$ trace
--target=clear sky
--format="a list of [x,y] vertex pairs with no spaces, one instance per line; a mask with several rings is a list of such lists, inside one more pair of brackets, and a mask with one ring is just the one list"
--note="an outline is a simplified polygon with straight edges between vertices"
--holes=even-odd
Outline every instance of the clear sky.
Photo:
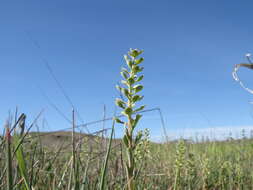
[[[120,80],[119,70],[124,63],[123,56],[130,48],[143,49],[145,61],[143,62],[145,79],[143,80],[145,97],[143,101],[147,108],[160,107],[163,113],[168,133],[172,135],[176,131],[217,128],[232,129],[253,126],[253,105],[248,102],[253,101],[253,96],[242,89],[232,78],[231,73],[234,65],[246,61],[244,55],[249,52],[253,52],[252,33],[253,35],[252,14],[253,1],[247,0],[243,1],[227,0],[162,0],[158,1],[148,0],[130,0],[126,1],[118,0],[94,0],[90,1],[80,0],[21,0],[17,1],[1,1],[0,6],[0,83],[1,87],[0,100],[0,123],[2,127],[10,111],[14,112],[17,105],[20,112],[26,113],[30,122],[44,107],[45,111],[39,123],[45,118],[48,124],[44,126],[44,130],[56,130],[69,127],[69,123],[64,120],[49,103],[42,93],[46,94],[55,105],[70,118],[71,114],[71,108],[46,68],[43,59],[48,61],[58,79],[73,102],[85,122],[101,119],[103,115],[103,105],[106,105],[106,114],[112,117],[115,107],[113,101],[118,95],[114,85]],[[160,138],[162,131],[159,116],[157,112],[145,114],[140,128],[150,127],[152,138]],[[239,73],[249,86],[253,87],[253,72],[245,70]],[[102,125],[90,127],[91,132],[97,130]],[[40,45],[40,49],[36,47],[31,39]],[[122,127],[117,127],[119,135]]]

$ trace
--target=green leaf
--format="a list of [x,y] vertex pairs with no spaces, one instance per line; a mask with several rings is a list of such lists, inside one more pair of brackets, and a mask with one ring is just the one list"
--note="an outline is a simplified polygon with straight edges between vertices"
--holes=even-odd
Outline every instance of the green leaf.
[[144,61],[144,58],[141,57],[140,59],[136,59],[135,62],[137,64],[139,64]]
[[125,105],[127,104],[120,99],[116,98],[115,103],[115,104],[123,109],[125,109]]
[[121,71],[120,73],[124,79],[126,79],[130,76],[127,75],[129,74],[124,71]]
[[129,62],[126,62],[129,68],[131,69],[133,65],[134,65],[132,61],[127,61]]
[[125,112],[125,113],[129,115],[132,114],[132,108],[128,107],[124,110]]
[[133,88],[135,92],[136,93],[137,93],[143,89],[143,85],[135,85]]
[[136,83],[137,82],[141,81],[144,77],[144,75],[142,75],[136,79]]
[[129,71],[125,68],[123,67],[122,66],[121,71],[127,73],[129,75],[130,75]]
[[128,99],[129,97],[129,93],[128,89],[122,88],[121,89],[122,94],[124,94]]
[[125,110],[121,113],[127,116],[131,115],[133,111],[132,108],[129,107],[125,108]]
[[123,140],[124,143],[127,148],[128,146],[128,139],[126,135],[124,135]]
[[114,119],[117,123],[124,124],[124,122],[118,118],[114,118]]
[[141,139],[143,135],[141,132],[139,132],[136,137],[135,140],[135,145],[137,145]]
[[130,58],[126,55],[124,55],[124,57],[125,61],[129,68],[131,68],[133,64],[133,61],[129,59]]
[[28,169],[26,164],[22,143],[19,147],[18,146],[20,139],[16,134],[14,137],[14,143],[15,147],[18,147],[18,150],[17,148],[16,155],[16,159],[18,164],[19,170],[20,173],[24,181],[23,181],[27,190],[30,190],[28,176]]
[[126,55],[124,55],[124,58],[126,62],[130,61],[130,58]]
[[136,95],[132,98],[132,100],[134,103],[143,99],[144,96]]
[[127,82],[130,84],[128,85],[133,85],[135,82],[134,78],[131,77],[127,79]]
[[135,65],[132,69],[133,73],[137,73],[143,71],[144,67],[140,67],[137,65]]
[[[109,141],[109,145],[108,145],[106,154],[105,159],[103,165],[103,169],[102,167],[101,173],[100,186],[99,190],[104,190],[105,188],[104,189],[105,185],[105,178],[108,165],[108,162],[111,151],[112,142],[114,131],[114,121],[113,124],[112,129]],[[74,186],[74,189],[78,189],[80,188],[75,188]]]
[[133,111],[135,112],[134,113],[142,111],[145,107],[145,105],[141,106],[137,109]]
[[138,114],[137,113],[135,120],[134,118],[134,122],[133,127],[135,128],[140,119],[141,119],[142,115]]

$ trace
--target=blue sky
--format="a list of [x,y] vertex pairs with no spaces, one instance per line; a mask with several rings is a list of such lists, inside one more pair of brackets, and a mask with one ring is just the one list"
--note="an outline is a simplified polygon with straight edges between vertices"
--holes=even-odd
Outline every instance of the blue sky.
[[[2,1],[0,7],[0,83],[1,87],[0,100],[0,123],[2,127],[10,111],[14,112],[16,106],[20,107],[19,111],[27,114],[30,122],[43,107],[45,111],[39,122],[39,125],[44,117],[48,123],[42,130],[56,130],[70,126],[49,104],[39,89],[41,89],[60,110],[70,117],[71,113],[71,108],[47,70],[42,60],[46,58],[58,79],[64,87],[85,122],[91,121],[102,118],[103,105],[106,105],[108,116],[112,116],[115,108],[113,103],[118,94],[114,86],[120,79],[119,70],[124,63],[123,56],[130,48],[144,49],[144,96],[143,102],[149,108],[160,107],[164,116],[168,133],[193,129],[205,129],[221,127],[234,129],[240,127],[253,125],[253,106],[248,102],[253,100],[253,96],[242,89],[232,78],[231,73],[234,65],[246,61],[244,55],[253,50],[252,40],[253,28],[251,16],[253,1],[223,1],[219,0],[205,1],[196,0],[158,1],[131,0],[127,1],[115,0],[100,1],[96,0],[91,1],[75,0],[71,1],[57,0],[32,1],[26,0],[18,1]],[[150,127],[153,138],[159,138],[162,132],[158,112],[145,114],[140,128]],[[246,81],[247,85],[252,87],[252,72],[245,70],[239,72],[242,79]],[[31,39],[39,43],[40,49],[36,48]],[[91,131],[97,130],[100,126],[91,127]],[[121,127],[117,131],[120,136]]]

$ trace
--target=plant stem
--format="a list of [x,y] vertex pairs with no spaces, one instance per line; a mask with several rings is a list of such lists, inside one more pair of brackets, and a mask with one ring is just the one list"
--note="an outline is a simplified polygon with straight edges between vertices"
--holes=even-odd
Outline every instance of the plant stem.
[[13,184],[12,167],[12,163],[11,146],[11,140],[10,129],[8,124],[6,124],[6,150],[7,166],[7,190],[12,190],[13,188]]

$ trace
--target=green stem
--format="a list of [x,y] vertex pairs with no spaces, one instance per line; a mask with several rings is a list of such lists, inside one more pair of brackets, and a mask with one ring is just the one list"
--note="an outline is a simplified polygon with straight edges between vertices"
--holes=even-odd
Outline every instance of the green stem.
[[104,186],[105,182],[105,178],[108,162],[111,149],[112,140],[114,132],[114,124],[115,124],[113,121],[112,129],[111,133],[108,147],[104,163],[102,171],[101,179],[100,184],[100,188],[98,189],[103,190],[105,185]]
[[13,184],[12,167],[12,163],[11,146],[11,139],[10,130],[8,126],[6,128],[6,149],[7,165],[7,190],[12,190],[13,188]]

